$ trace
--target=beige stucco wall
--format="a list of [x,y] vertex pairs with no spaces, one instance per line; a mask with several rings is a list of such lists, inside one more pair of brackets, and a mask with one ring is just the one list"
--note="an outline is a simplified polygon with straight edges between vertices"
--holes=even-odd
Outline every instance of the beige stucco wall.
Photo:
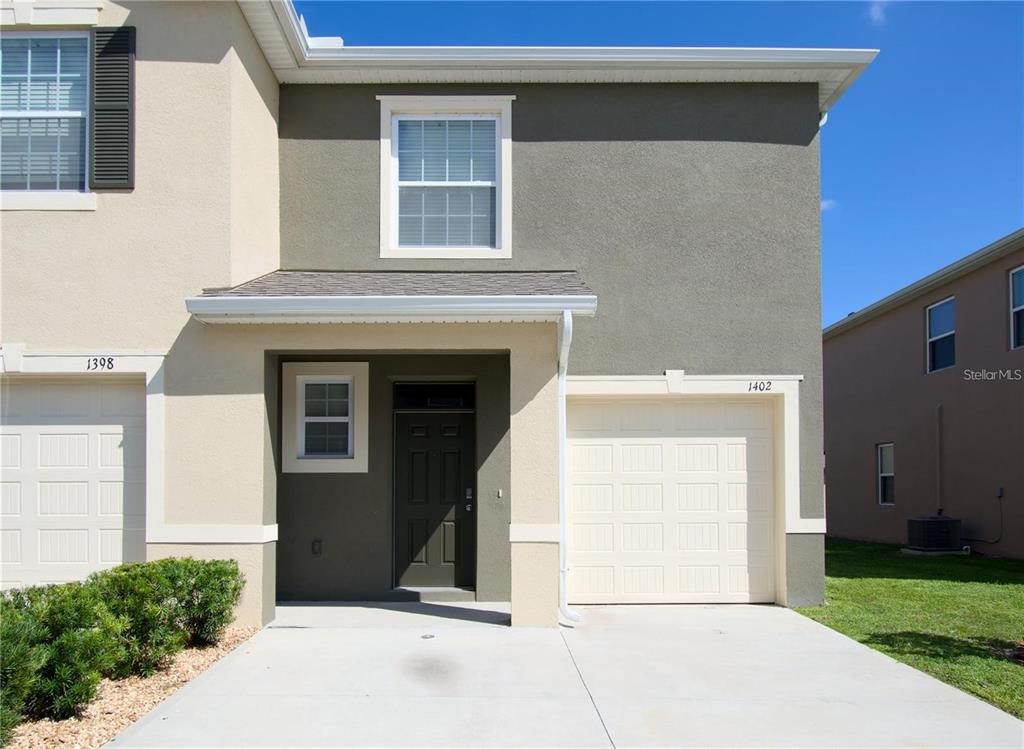
[[167,349],[187,321],[183,299],[205,287],[232,284],[279,267],[277,83],[235,2],[148,2],[106,3],[100,15],[101,26],[128,24],[137,27],[135,154],[135,190],[101,191],[96,211],[0,211],[0,341],[47,348]]
[[[183,300],[207,287],[234,284],[279,267],[278,86],[236,2],[107,2],[100,14],[100,26],[133,25],[137,30],[135,98],[135,190],[98,192],[96,211],[0,211],[0,343],[25,344],[29,349],[76,350],[100,354],[128,350],[171,350],[189,321]],[[192,516],[197,523],[240,517],[262,524],[261,465],[254,476],[225,462],[218,477],[182,466],[180,443],[203,431],[202,425],[265,428],[261,398],[218,399],[213,380],[209,397],[178,398],[167,409],[173,430],[166,455],[168,488],[181,487],[184,480],[197,482],[187,491],[170,492],[166,516],[188,516],[174,504],[184,496],[206,498],[208,513]],[[238,558],[248,581],[238,613],[240,623],[259,624],[273,618],[274,543],[258,545],[228,544],[148,545],[150,558],[178,554]],[[249,489],[250,510],[224,512],[217,498],[228,478],[242,491]],[[202,391],[202,383],[178,385]]]

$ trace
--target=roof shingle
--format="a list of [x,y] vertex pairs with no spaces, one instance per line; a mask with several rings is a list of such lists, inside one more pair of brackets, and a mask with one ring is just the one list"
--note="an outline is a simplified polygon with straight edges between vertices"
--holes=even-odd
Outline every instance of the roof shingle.
[[450,271],[446,272],[406,271],[287,271],[279,270],[230,288],[204,289],[202,296],[236,297],[317,296],[589,296],[594,295],[576,271]]

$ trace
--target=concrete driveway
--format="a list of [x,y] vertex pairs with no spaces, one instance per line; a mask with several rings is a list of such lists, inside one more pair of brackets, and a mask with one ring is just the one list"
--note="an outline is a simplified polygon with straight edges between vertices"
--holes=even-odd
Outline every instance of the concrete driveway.
[[509,629],[507,612],[489,605],[419,603],[280,608],[275,622],[117,737],[111,747],[190,746],[990,746],[1022,747],[1024,723],[978,700],[854,642],[791,611],[770,606],[654,606],[584,607],[585,622],[573,630]]

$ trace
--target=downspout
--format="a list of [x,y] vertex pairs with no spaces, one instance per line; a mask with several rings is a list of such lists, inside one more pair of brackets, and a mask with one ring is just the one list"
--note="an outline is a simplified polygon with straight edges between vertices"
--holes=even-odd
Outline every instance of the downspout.
[[563,310],[558,329],[558,447],[559,469],[559,549],[560,571],[559,594],[559,610],[562,617],[569,622],[576,623],[583,619],[579,613],[569,608],[567,599],[568,591],[568,500],[567,477],[567,418],[566,385],[567,366],[572,337],[573,318],[571,310]]

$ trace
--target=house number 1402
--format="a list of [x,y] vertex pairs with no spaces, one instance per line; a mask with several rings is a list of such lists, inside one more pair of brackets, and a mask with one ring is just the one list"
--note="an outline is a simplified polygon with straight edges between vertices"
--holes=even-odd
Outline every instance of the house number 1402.
[[86,361],[86,371],[103,370],[114,370],[114,357],[89,357]]
[[761,381],[750,381],[748,384],[748,392],[766,392],[772,390],[772,381],[768,380]]

